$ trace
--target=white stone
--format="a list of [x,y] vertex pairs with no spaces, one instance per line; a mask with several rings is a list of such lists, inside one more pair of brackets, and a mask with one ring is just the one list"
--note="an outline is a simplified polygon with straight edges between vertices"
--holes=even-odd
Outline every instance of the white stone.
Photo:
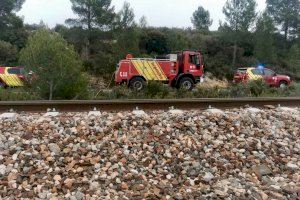
[[296,170],[300,168],[297,166],[297,165],[290,162],[288,163],[287,164],[287,168],[292,170]]
[[261,110],[257,108],[251,107],[247,108],[246,107],[246,111],[247,111],[251,113],[256,113],[261,112]]
[[99,178],[103,180],[107,178],[107,174],[102,174]]
[[53,112],[48,112],[43,115],[45,117],[55,117],[59,115],[60,113],[55,111]]
[[134,174],[138,174],[140,172],[136,171],[138,170],[132,169],[129,171]]
[[79,191],[77,191],[75,195],[76,199],[79,200],[80,200],[84,199],[85,195],[81,192]]
[[3,175],[5,174],[6,170],[6,166],[2,164],[0,166],[0,174]]
[[293,108],[287,107],[278,107],[278,110],[281,111],[289,113],[298,113],[298,110]]
[[100,169],[101,165],[100,163],[97,163],[94,165],[95,169]]
[[148,115],[144,112],[146,111],[140,110],[134,110],[132,113],[137,116],[139,117],[146,116]]
[[209,108],[211,109],[207,109],[207,113],[208,112],[212,114],[218,114],[223,115],[224,113],[225,112],[219,109],[213,108]]
[[0,115],[0,119],[12,119],[12,120],[16,119],[16,118],[18,114],[13,112],[9,113],[4,113]]
[[169,113],[173,115],[182,115],[183,113],[183,111],[178,109],[173,109],[169,110]]
[[121,181],[119,178],[118,178],[116,178],[116,183],[119,183],[120,185]]
[[99,183],[97,182],[92,182],[90,185],[90,189],[93,190],[99,189]]
[[204,178],[203,176],[204,181],[209,182],[214,178],[214,175],[209,172],[206,172]]
[[280,186],[276,185],[270,185],[270,187],[276,190],[280,190],[281,189]]
[[49,147],[50,151],[56,154],[59,154],[61,150],[60,151],[60,147],[56,144],[53,143],[49,144]]
[[18,154],[16,152],[15,154],[13,154],[12,158],[15,162],[17,160],[18,156]]
[[98,150],[96,146],[97,145],[91,145],[91,149],[94,151],[97,151]]
[[90,111],[88,115],[89,116],[101,116],[101,112],[99,111]]

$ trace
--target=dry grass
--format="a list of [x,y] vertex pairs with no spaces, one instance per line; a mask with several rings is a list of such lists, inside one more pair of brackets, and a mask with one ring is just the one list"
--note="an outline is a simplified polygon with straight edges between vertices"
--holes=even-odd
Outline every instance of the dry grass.
[[199,86],[196,87],[203,88],[227,88],[229,87],[229,83],[226,79],[222,80],[217,79],[212,76],[211,74],[207,74],[205,79],[203,83],[197,85]]

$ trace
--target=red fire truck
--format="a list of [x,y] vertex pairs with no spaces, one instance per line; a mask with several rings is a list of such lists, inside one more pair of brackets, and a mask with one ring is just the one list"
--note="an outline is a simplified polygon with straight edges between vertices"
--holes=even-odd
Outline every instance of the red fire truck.
[[169,54],[163,59],[139,58],[133,58],[133,55],[128,54],[125,60],[121,60],[115,73],[115,80],[116,84],[126,84],[132,89],[138,91],[142,90],[144,88],[148,81],[160,81],[167,84],[172,87],[180,88],[184,88],[188,90],[192,90],[196,84],[203,80],[204,72],[204,67],[203,58],[200,52],[194,51],[185,50],[177,53],[178,54]]
[[22,87],[24,84],[25,79],[24,68],[22,67],[6,67],[0,66],[0,87]]

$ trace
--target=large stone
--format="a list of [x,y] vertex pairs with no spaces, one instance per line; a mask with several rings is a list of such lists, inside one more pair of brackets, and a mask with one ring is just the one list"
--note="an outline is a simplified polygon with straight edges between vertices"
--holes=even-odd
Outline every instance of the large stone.
[[77,191],[75,195],[76,200],[83,200],[85,196],[82,192],[78,191]]
[[253,114],[261,112],[261,109],[256,108],[252,107],[248,107],[250,108],[246,108],[247,111],[251,113],[255,113]]
[[60,113],[56,111],[50,111],[46,113],[42,116],[47,117],[56,117],[60,115]]
[[4,175],[6,172],[6,166],[2,164],[0,166],[0,175]]
[[59,154],[61,150],[59,146],[56,144],[52,143],[48,145],[50,146],[49,147],[50,151],[56,154]]
[[208,172],[207,171],[203,177],[203,179],[205,182],[209,182],[213,180],[214,179],[214,175],[212,173]]
[[256,175],[259,179],[260,178],[265,175],[269,175],[273,173],[272,172],[268,166],[264,165],[254,165],[256,166],[252,166],[252,170]]
[[7,119],[16,120],[16,119],[18,115],[18,114],[14,112],[11,112],[7,113],[3,113],[0,115],[0,119]]
[[66,188],[71,189],[73,185],[73,183],[76,181],[73,179],[68,178],[64,181],[64,186],[65,184]]
[[291,170],[298,170],[299,168],[299,166],[290,162],[288,163],[287,163],[286,167]]

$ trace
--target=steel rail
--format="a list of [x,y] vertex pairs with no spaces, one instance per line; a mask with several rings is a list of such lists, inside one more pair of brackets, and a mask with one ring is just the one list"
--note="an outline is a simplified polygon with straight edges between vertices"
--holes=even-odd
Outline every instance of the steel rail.
[[155,109],[167,110],[171,107],[179,109],[185,109],[189,110],[194,109],[205,109],[210,106],[212,107],[225,109],[228,108],[237,108],[242,107],[248,105],[254,107],[263,107],[267,105],[296,107],[300,107],[300,97],[296,97],[292,98],[229,98],[217,99],[213,98],[193,99],[143,99],[121,100],[96,100],[88,101],[84,100],[57,101],[0,101],[0,112],[6,112],[12,109],[18,112],[46,112],[48,108],[49,110],[54,108],[59,111],[74,112],[88,111],[92,110],[96,108],[101,111],[109,111],[132,110],[137,107],[144,110],[157,110]]

